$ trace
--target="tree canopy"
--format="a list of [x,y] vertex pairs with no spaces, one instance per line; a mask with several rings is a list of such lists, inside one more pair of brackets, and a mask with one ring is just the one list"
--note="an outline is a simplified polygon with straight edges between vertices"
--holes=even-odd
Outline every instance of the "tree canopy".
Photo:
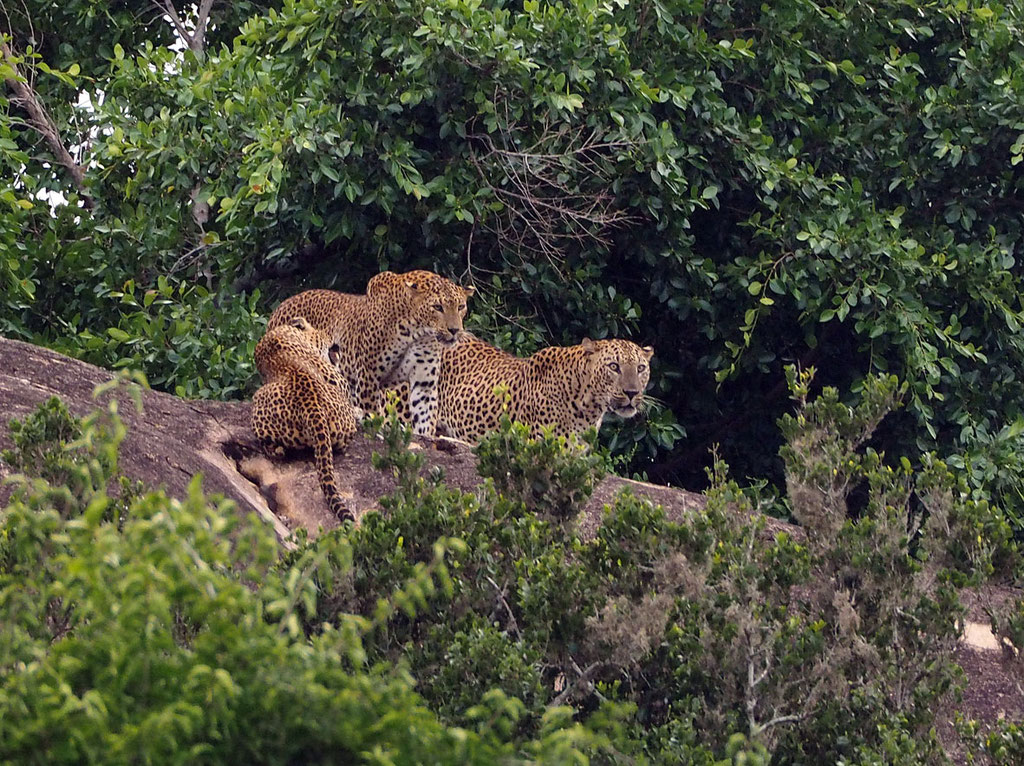
[[276,300],[310,285],[357,291],[380,269],[430,268],[479,287],[467,325],[486,339],[517,352],[615,334],[655,345],[653,407],[646,420],[610,429],[606,438],[652,478],[699,485],[714,442],[744,475],[782,479],[774,420],[788,409],[783,365],[818,366],[821,380],[855,393],[869,372],[895,373],[909,384],[906,410],[884,423],[876,439],[889,446],[937,452],[1020,513],[1024,343],[1020,281],[1024,81],[1022,5],[982,2],[714,3],[660,0],[444,0],[304,0],[201,3],[25,0],[8,8],[0,100],[0,276],[0,330],[104,365],[141,367],[155,386],[190,396],[241,397],[254,388],[251,348]]

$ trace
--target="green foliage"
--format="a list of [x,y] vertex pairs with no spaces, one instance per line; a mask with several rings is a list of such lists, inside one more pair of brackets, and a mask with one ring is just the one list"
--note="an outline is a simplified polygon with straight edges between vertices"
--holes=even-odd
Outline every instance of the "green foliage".
[[738,733],[730,737],[726,747],[726,758],[716,763],[715,766],[768,766],[770,759],[770,755],[764,746],[758,743],[749,743],[744,735]]
[[258,293],[229,305],[219,305],[214,295],[200,285],[176,284],[160,277],[155,287],[140,295],[130,282],[105,296],[118,304],[117,325],[106,328],[105,333],[97,334],[86,325],[74,328],[77,332],[73,340],[60,341],[53,345],[62,351],[64,343],[83,346],[86,360],[113,368],[147,369],[154,385],[172,390],[179,396],[193,398],[229,398],[252,393],[257,385],[252,353],[265,324],[257,309]]
[[[608,727],[587,729],[556,710],[544,717],[536,738],[512,738],[523,705],[496,692],[485,693],[465,715],[471,729],[448,727],[423,705],[408,673],[399,668],[365,664],[364,643],[398,614],[412,620],[425,603],[419,595],[446,580],[445,557],[465,551],[455,540],[434,543],[430,561],[379,601],[371,618],[339,613],[309,637],[301,626],[332,593],[318,586],[345,577],[353,565],[352,546],[339,536],[324,536],[315,547],[281,558],[273,533],[254,518],[242,519],[231,503],[203,498],[198,476],[182,502],[155,491],[134,498],[117,524],[105,512],[111,501],[103,488],[115,478],[116,452],[124,433],[114,403],[82,420],[79,442],[88,449],[75,469],[94,480],[74,514],[61,505],[70,488],[28,482],[0,514],[0,611],[4,616],[0,642],[0,760],[21,763],[224,763],[365,762],[414,763],[577,762],[609,745]],[[49,425],[73,423],[61,406],[51,403],[18,428],[20,450],[39,448]]]
[[[916,474],[909,459],[902,457],[897,468],[884,464],[884,456],[871,447],[859,451],[885,416],[897,405],[906,389],[894,376],[871,376],[862,381],[861,400],[854,408],[840,402],[837,389],[825,386],[817,399],[809,403],[807,397],[815,369],[798,372],[790,366],[786,371],[792,395],[799,406],[797,415],[783,415],[779,425],[788,442],[780,452],[785,464],[789,507],[794,517],[812,534],[831,538],[843,533],[847,520],[862,511],[849,503],[854,491],[867,486],[868,496],[865,512],[885,515],[894,529],[906,524],[909,510],[909,538],[913,538],[922,523],[944,528],[946,552],[980,576],[988,576],[996,566],[1008,574],[1008,562],[1016,560],[1017,552],[1011,531],[1001,511],[971,491],[967,482],[950,471],[945,463],[930,454],[921,455],[922,468]],[[861,570],[868,560],[846,551]]]
[[973,738],[980,744],[981,750],[988,758],[992,766],[1010,766],[1020,762],[1024,755],[1024,728],[1015,723],[1003,720],[998,720],[989,732],[982,734],[976,721],[967,723],[963,726],[967,735]]
[[964,476],[978,498],[991,497],[993,501],[1005,509],[1008,519],[1016,530],[1024,529],[1024,435],[1024,419],[1019,418],[992,434],[985,426],[975,426],[965,429],[969,435],[965,440],[965,453],[948,457],[946,462]]
[[1017,4],[853,3],[818,12],[799,2],[703,4],[593,0],[551,3],[306,0],[215,4],[204,50],[180,52],[164,19],[89,0],[31,1],[10,11],[14,54],[68,146],[79,144],[87,191],[77,190],[16,104],[0,97],[0,244],[17,257],[0,259],[0,330],[107,364],[140,364],[157,387],[197,396],[235,397],[249,391],[251,345],[272,302],[304,285],[359,290],[379,268],[430,267],[477,283],[470,327],[501,346],[522,352],[583,337],[632,336],[656,347],[653,392],[666,407],[606,438],[652,477],[699,484],[707,447],[716,442],[742,474],[779,480],[774,421],[787,407],[784,388],[764,386],[794,360],[829,370],[827,383],[852,392],[869,373],[894,374],[906,382],[905,410],[882,425],[877,438],[903,453],[935,452],[963,465],[974,488],[1021,513],[1019,422],[1024,400],[1019,208],[1024,56]]
[[1,451],[0,458],[18,473],[11,479],[24,492],[34,491],[43,494],[67,515],[76,515],[94,506],[94,501],[104,508],[104,518],[120,520],[143,489],[140,483],[118,473],[118,447],[124,436],[124,429],[118,416],[119,402],[116,393],[124,393],[137,407],[142,407],[139,386],[147,387],[146,379],[138,373],[122,372],[117,378],[96,388],[95,396],[111,396],[106,408],[89,414],[80,420],[72,416],[61,400],[54,397],[40,404],[24,421],[12,420],[9,426],[14,449]]
[[384,443],[384,452],[372,452],[371,460],[373,467],[379,470],[390,470],[397,479],[402,490],[407,493],[415,490],[419,473],[425,462],[423,455],[408,449],[413,437],[412,431],[398,416],[399,403],[397,393],[389,390],[382,415],[373,414],[363,423],[368,434],[379,436]]
[[676,419],[675,415],[663,403],[646,394],[644,416],[627,420],[607,418],[603,423],[600,434],[602,443],[606,445],[614,460],[614,465],[621,465],[627,469],[631,464],[644,466],[672,449],[686,438],[687,431]]
[[14,448],[0,452],[0,458],[16,471],[42,478],[53,484],[64,484],[70,479],[69,458],[66,448],[69,442],[81,435],[81,426],[79,420],[71,415],[64,403],[57,397],[52,397],[47,401],[38,405],[36,410],[23,421],[13,420],[9,423],[10,435]]
[[[46,466],[48,452],[76,456],[59,464],[64,487],[26,479],[0,518],[0,668],[0,758],[28,762],[235,762],[240,755],[258,763],[388,759],[392,762],[682,762],[715,766],[777,762],[900,763],[943,762],[934,716],[962,680],[953,658],[964,613],[957,593],[984,581],[1000,557],[1015,565],[1016,551],[1003,518],[932,457],[896,468],[864,443],[904,388],[891,378],[865,379],[859,403],[843,406],[832,389],[810,399],[811,375],[792,372],[789,381],[801,408],[783,421],[789,500],[800,529],[770,532],[759,492],[738,487],[717,462],[706,506],[669,521],[664,510],[623,491],[614,499],[597,530],[583,538],[576,521],[605,459],[544,433],[534,440],[510,422],[480,448],[482,471],[494,470],[502,453],[528,480],[500,485],[492,476],[473,494],[450,489],[408,452],[409,436],[393,413],[374,424],[383,441],[378,467],[398,472],[399,489],[355,528],[335,529],[282,555],[270,531],[224,502],[205,500],[197,479],[183,502],[153,492],[132,497],[116,515],[106,488],[116,476],[118,446],[124,434],[115,402],[83,419],[75,442],[59,444],[76,422],[54,401],[16,427],[15,454]],[[968,721],[965,744],[1010,763],[1019,737],[1011,726],[981,737]],[[556,507],[530,490],[539,476],[549,483]],[[1016,639],[1018,617],[1010,616],[1002,633]]]
[[[718,464],[706,508],[669,522],[663,510],[626,493],[617,497],[591,538],[581,538],[573,521],[589,496],[596,458],[543,434],[535,439],[509,422],[479,447],[480,471],[491,479],[476,494],[455,493],[433,478],[409,473],[380,516],[370,513],[352,534],[354,573],[308,624],[310,629],[342,612],[370,613],[377,598],[431,559],[431,539],[458,537],[466,546],[449,564],[450,597],[427,594],[415,616],[397,614],[366,643],[367,656],[375,661],[407,663],[428,706],[450,723],[469,726],[489,688],[519,700],[506,725],[519,737],[536,736],[550,710],[569,704],[588,728],[604,715],[624,716],[607,753],[668,763],[864,762],[868,763],[940,762],[944,756],[934,733],[934,712],[962,683],[953,655],[964,613],[957,592],[988,577],[995,563],[1017,560],[1009,529],[998,512],[979,499],[939,461],[925,456],[917,472],[905,461],[892,468],[881,453],[863,445],[906,388],[887,376],[864,380],[860,402],[849,408],[829,389],[810,399],[811,374],[789,376],[801,409],[783,422],[790,505],[803,526],[797,531],[769,533],[759,492],[739,488]],[[538,474],[549,482],[561,508],[525,501]],[[401,462],[400,456],[386,453],[380,463],[387,468]],[[403,449],[403,440],[387,439],[387,453]],[[520,482],[491,476],[502,466]]]
[[[858,450],[874,432],[884,416],[897,406],[905,387],[899,386],[895,376],[867,378],[863,384],[861,400],[855,409],[840,402],[838,389],[826,386],[817,399],[809,405],[807,398],[815,371],[813,367],[798,373],[794,367],[786,367],[786,376],[792,394],[799,407],[797,415],[784,415],[779,423],[787,442],[780,453],[787,467],[787,489],[794,516],[813,534],[834,535],[847,519],[846,499],[855,485],[880,469],[879,455],[870,447],[861,455]],[[902,465],[903,474],[909,475],[909,461]]]
[[590,431],[581,438],[555,436],[552,428],[545,429],[537,439],[530,438],[530,427],[513,421],[503,413],[498,429],[486,434],[475,449],[480,475],[493,481],[496,489],[507,498],[517,500],[529,511],[554,520],[570,520],[587,503],[596,483],[604,476],[605,458],[596,451],[596,434]]
[[1024,645],[1024,601],[1017,601],[1009,607],[992,613],[992,628],[994,633],[1012,646],[1018,649]]
[[[160,277],[152,288],[142,292],[130,281],[113,290],[109,284],[97,288],[99,305],[86,314],[73,317],[70,322],[62,322],[64,335],[50,344],[57,350],[76,355],[89,362],[110,368],[145,369],[154,386],[166,388],[183,397],[235,397],[251,393],[257,386],[252,352],[265,324],[257,309],[258,294],[227,305],[219,305],[216,297],[203,287]],[[39,335],[29,335],[30,340],[39,340]]]
[[517,724],[526,710],[535,711],[547,696],[539,666],[540,659],[530,647],[480,616],[472,616],[463,626],[433,625],[423,641],[423,651],[420,689],[425,698],[433,701],[441,719],[468,726],[476,714],[474,708],[494,686],[521,702],[521,708],[517,716]]

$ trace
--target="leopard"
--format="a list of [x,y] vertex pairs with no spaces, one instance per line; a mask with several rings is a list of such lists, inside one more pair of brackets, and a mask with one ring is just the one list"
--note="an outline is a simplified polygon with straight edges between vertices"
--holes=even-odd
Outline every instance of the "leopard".
[[269,331],[300,315],[330,339],[330,357],[348,383],[354,405],[371,414],[383,411],[385,387],[405,383],[409,385],[414,433],[427,436],[434,436],[438,412],[436,385],[442,350],[454,343],[463,327],[468,300],[476,290],[471,286],[463,287],[431,271],[415,270],[403,273],[382,272],[371,278],[364,296],[320,289],[308,290],[288,298],[275,309],[268,322]]
[[255,363],[264,382],[252,399],[251,426],[263,449],[272,454],[282,454],[285,448],[312,447],[320,486],[330,511],[341,521],[353,521],[354,517],[339,493],[334,466],[334,450],[346,448],[357,430],[361,411],[352,404],[347,382],[329,358],[330,339],[303,317],[297,315],[286,323],[277,325],[263,336],[255,348]]
[[[437,433],[476,444],[485,433],[498,428],[508,398],[508,413],[511,419],[528,425],[534,438],[546,427],[551,427],[556,436],[568,436],[599,427],[609,412],[626,419],[635,416],[644,406],[644,393],[650,381],[650,362],[655,350],[650,346],[640,346],[626,339],[583,340],[578,345],[546,347],[527,357],[518,357],[489,344],[470,333],[462,332],[455,345],[443,349],[437,387],[439,403]],[[399,396],[409,397],[406,389]]]

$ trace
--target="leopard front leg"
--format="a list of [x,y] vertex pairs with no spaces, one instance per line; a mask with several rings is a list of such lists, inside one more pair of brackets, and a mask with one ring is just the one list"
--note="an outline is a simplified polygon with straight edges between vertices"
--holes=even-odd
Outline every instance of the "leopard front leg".
[[384,392],[377,383],[364,371],[357,378],[352,385],[351,389],[352,393],[350,400],[359,417],[368,417],[383,413],[385,400]]
[[408,419],[415,435],[431,437],[435,436],[438,413],[438,400],[437,383],[442,347],[436,340],[430,339],[415,343],[408,350],[395,370],[390,382],[397,387],[408,412]]
[[413,432],[418,435],[434,437],[437,433],[438,409],[438,398],[436,378],[428,380],[413,380],[410,384],[408,399],[409,411]]

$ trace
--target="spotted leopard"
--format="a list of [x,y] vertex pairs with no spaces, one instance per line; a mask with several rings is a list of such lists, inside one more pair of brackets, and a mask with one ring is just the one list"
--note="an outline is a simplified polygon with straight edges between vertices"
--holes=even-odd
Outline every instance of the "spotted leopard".
[[368,412],[379,412],[383,406],[383,387],[407,382],[410,386],[415,433],[433,435],[437,416],[436,382],[441,350],[454,342],[463,325],[467,299],[475,292],[473,287],[462,287],[432,272],[417,270],[401,274],[383,272],[370,279],[365,296],[326,290],[310,290],[287,299],[273,313],[268,323],[270,330],[300,315],[328,337],[332,346],[331,357],[348,383],[355,404]]
[[577,433],[599,426],[609,411],[627,419],[637,414],[650,376],[649,363],[654,350],[623,339],[598,340],[584,339],[578,346],[545,348],[526,358],[517,357],[488,344],[468,333],[461,333],[457,344],[443,350],[438,381],[439,412],[437,432],[475,443],[488,431],[498,427],[505,400],[494,391],[499,385],[508,388],[510,418],[530,425],[535,436],[543,426],[552,426],[557,435]]
[[288,323],[277,325],[260,340],[255,349],[255,362],[264,382],[253,397],[251,419],[252,428],[261,444],[269,452],[280,452],[285,448],[312,447],[320,485],[331,512],[341,520],[354,518],[337,489],[332,450],[345,448],[357,430],[357,418],[362,415],[351,403],[347,382],[328,359],[329,339],[302,317],[294,317]]

